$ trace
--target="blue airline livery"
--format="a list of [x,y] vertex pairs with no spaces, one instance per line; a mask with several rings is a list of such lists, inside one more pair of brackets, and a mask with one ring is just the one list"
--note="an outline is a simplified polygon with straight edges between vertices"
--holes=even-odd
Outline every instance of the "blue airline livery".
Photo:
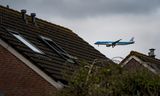
[[130,40],[131,41],[125,42],[121,42],[122,39],[120,39],[116,41],[98,41],[94,43],[99,46],[100,45],[106,45],[106,47],[111,47],[111,45],[113,49],[116,45],[125,45],[134,44],[135,43],[134,38],[133,36]]

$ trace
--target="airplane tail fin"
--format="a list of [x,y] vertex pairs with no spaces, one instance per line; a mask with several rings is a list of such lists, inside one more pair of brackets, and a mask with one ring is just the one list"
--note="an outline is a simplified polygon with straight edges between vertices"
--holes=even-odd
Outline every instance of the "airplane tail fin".
[[130,40],[130,42],[133,42],[134,41],[134,37],[133,36]]

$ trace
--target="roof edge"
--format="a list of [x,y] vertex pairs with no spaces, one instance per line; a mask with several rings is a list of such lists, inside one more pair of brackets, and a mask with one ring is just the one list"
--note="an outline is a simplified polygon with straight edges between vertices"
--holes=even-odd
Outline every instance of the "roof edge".
[[[56,24],[46,20],[36,17],[36,19],[43,22],[43,23],[47,23],[54,26],[64,28],[62,29],[70,31],[74,32],[72,30],[66,27]],[[13,11],[19,14],[22,14],[17,10],[12,8],[8,8],[2,5],[0,5],[0,8],[4,8],[2,9]],[[28,14],[26,14],[27,17],[32,17]]]
[[39,75],[48,82],[52,85],[58,90],[63,88],[63,85],[55,81],[45,73],[32,63],[23,56],[13,48],[1,39],[0,40],[0,45],[1,45],[15,56],[25,64]]
[[133,55],[133,52],[135,52],[135,51],[131,51],[129,55],[120,63],[120,66],[123,67],[132,59],[134,59],[145,67],[149,70],[155,74],[158,74],[158,72],[156,72],[156,70],[149,66],[148,63],[149,62],[145,62],[143,61],[135,55]]

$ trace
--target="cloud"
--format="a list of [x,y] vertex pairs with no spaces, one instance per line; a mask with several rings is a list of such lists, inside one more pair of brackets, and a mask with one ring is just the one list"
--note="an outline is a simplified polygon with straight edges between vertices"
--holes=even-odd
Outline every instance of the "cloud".
[[[5,5],[10,5],[10,7],[19,10],[24,8],[28,10],[28,15],[32,12],[36,12],[38,17],[51,22],[67,27],[71,29],[75,32],[81,37],[92,45],[99,50],[108,57],[113,58],[111,57],[119,56],[123,57],[127,55],[131,50],[135,50],[143,53],[147,53],[149,48],[156,48],[156,54],[159,59],[160,57],[160,45],[158,44],[160,33],[159,24],[160,26],[160,0],[0,0],[0,4]],[[114,48],[107,48],[104,46],[98,47],[94,45],[94,42],[98,40],[116,40],[121,38],[125,41],[129,40],[134,35],[136,43],[132,45],[128,46],[117,46]]]
[[[147,54],[148,53],[148,49],[153,48],[155,48],[157,57],[160,58],[160,46],[158,43],[158,41],[160,41],[159,35],[160,37],[160,31],[159,27],[160,23],[159,15],[145,15],[141,16],[137,15],[116,15],[112,16],[105,16],[88,18],[81,20],[82,19],[76,20],[71,20],[59,18],[54,18],[49,20],[58,24],[63,25],[71,29],[75,32],[81,37],[88,42],[97,49],[110,58],[118,56],[124,57],[130,53],[130,51],[134,50],[142,53]],[[135,37],[135,44],[126,46],[117,46],[114,48],[110,48],[103,46],[99,46],[94,45],[94,42],[99,41],[115,40],[122,39],[122,41],[129,41],[131,37]]]
[[160,0],[1,0],[2,5],[3,4],[7,4],[11,5],[15,8],[20,8],[24,7],[30,10],[34,10],[38,12],[39,9],[44,14],[46,14],[54,16],[59,16],[67,18],[81,18],[105,15],[122,14],[146,14],[154,12],[160,7]]

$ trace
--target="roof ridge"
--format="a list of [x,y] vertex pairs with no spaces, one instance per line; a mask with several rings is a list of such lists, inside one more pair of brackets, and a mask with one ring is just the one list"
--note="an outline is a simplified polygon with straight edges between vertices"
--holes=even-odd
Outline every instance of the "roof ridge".
[[137,55],[144,56],[149,59],[160,62],[160,59],[154,58],[151,57],[145,54],[135,51],[131,51],[130,54],[131,55]]

